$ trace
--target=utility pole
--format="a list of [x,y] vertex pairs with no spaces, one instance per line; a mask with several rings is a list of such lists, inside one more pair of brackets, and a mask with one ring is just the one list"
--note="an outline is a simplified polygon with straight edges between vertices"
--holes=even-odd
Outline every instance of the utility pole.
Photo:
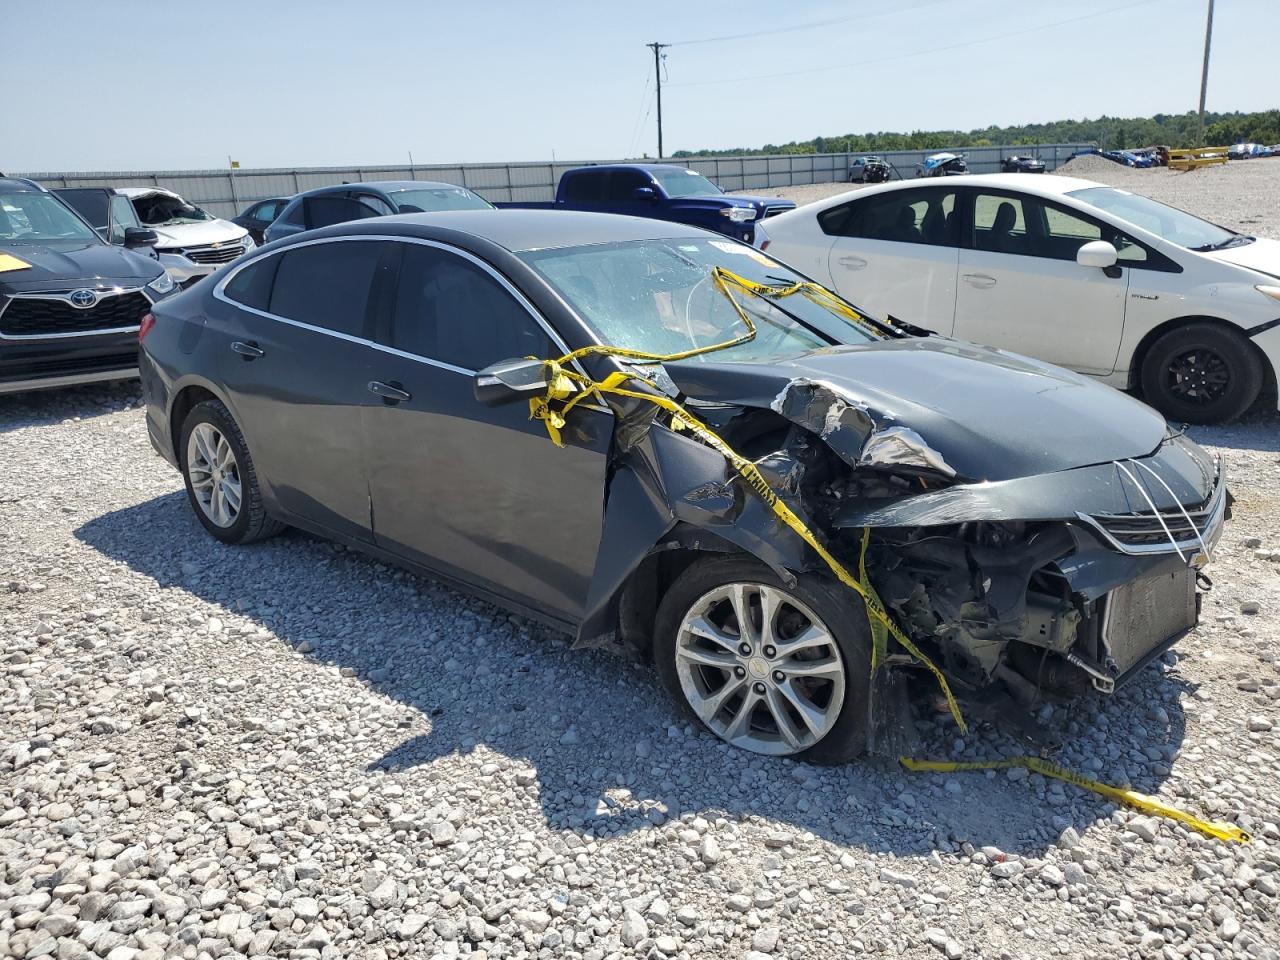
[[1205,36],[1204,53],[1198,115],[1198,146],[1204,146],[1204,116],[1206,99],[1207,81],[1209,68],[1211,39],[1214,10],[1214,0],[1209,0]]
[[645,44],[652,49],[654,54],[656,89],[657,117],[657,159],[661,160],[663,156],[661,69],[661,50],[671,45],[658,42]]

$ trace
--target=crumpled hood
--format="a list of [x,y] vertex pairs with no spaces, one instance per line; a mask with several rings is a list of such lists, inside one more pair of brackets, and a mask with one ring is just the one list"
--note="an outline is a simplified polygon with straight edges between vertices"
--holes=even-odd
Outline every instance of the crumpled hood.
[[[1005,480],[1151,454],[1166,436],[1167,426],[1161,415],[1141,402],[1089,378],[1021,356],[931,336],[828,348],[777,361],[725,363],[680,362],[663,365],[678,388],[690,398],[777,409],[817,431],[843,460],[855,464],[870,452],[872,461],[911,448],[926,457],[936,455],[962,480]],[[799,410],[815,394],[812,383],[828,387],[842,403]]]
[[157,261],[106,243],[90,242],[59,242],[48,245],[15,244],[0,246],[0,250],[30,264],[29,268],[0,273],[0,293],[54,289],[64,290],[75,285],[94,287],[99,280],[141,284],[154,280],[163,271]]
[[246,229],[225,220],[215,220],[153,227],[158,237],[157,247],[161,248],[198,246],[221,242],[236,241],[248,234]]
[[1280,277],[1280,241],[1257,237],[1252,243],[1203,253],[1202,255],[1267,274],[1272,277]]

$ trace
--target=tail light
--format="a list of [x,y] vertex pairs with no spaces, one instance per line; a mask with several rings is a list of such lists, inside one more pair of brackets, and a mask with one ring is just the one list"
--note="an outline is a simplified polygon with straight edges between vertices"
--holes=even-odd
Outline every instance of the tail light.
[[764,239],[760,245],[760,250],[765,251],[769,248],[771,241],[768,239]]
[[157,321],[153,313],[147,312],[141,317],[138,333],[139,342],[142,342],[154,326]]

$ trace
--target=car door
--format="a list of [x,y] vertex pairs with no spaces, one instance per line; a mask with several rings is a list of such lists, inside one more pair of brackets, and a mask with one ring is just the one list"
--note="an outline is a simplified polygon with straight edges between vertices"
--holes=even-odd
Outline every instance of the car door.
[[1029,194],[1004,190],[970,189],[965,192],[969,200],[964,241],[959,254],[959,282],[957,288],[954,336],[1032,356],[1089,374],[1104,375],[1113,372],[1123,331],[1129,270],[1122,265],[1107,270],[1079,265],[1074,258],[1082,243],[1109,238],[1100,224],[1075,210]]
[[488,408],[474,400],[474,372],[499,360],[527,356],[557,357],[568,351],[522,296],[491,268],[462,251],[429,242],[404,242],[398,271],[378,335],[385,347],[375,358],[370,379],[380,394],[371,395],[363,413],[377,544],[449,575],[570,622],[581,618],[602,532],[606,464],[613,431],[613,416],[603,408],[581,407],[562,449],[552,445],[541,422],[531,420],[525,402]]
[[394,251],[388,243],[373,240],[337,238],[292,246],[278,254],[256,259],[234,274],[218,294],[237,308],[221,327],[221,376],[259,474],[280,508],[339,535],[360,540],[372,539],[361,417],[372,365],[370,293],[383,256]]
[[957,192],[953,186],[940,186],[878,191],[820,213],[820,227],[835,238],[829,252],[829,271],[838,293],[879,317],[891,316],[943,334],[951,334],[955,302],[959,218],[956,214]]

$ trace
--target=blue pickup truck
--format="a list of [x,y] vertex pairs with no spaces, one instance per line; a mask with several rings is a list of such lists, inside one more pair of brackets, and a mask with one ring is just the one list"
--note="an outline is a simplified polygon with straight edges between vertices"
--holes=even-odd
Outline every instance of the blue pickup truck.
[[561,175],[554,202],[499,202],[498,207],[556,209],[613,213],[667,220],[698,226],[750,243],[754,241],[756,222],[795,208],[794,202],[776,198],[726,194],[712,182],[694,171],[673,164],[616,164],[587,166],[570,169]]

